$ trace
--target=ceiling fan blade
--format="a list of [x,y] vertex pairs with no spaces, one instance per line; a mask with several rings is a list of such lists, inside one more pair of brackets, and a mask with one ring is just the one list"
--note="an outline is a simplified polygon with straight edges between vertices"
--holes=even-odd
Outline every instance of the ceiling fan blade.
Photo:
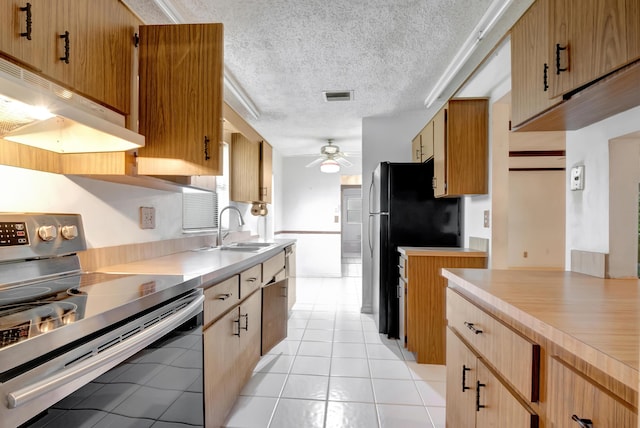
[[306,165],[307,168],[315,166],[319,164],[324,160],[326,159],[322,158],[318,158]]
[[346,160],[344,157],[340,156],[338,157],[334,157],[335,160],[341,165],[345,167],[349,167],[353,165],[350,161]]

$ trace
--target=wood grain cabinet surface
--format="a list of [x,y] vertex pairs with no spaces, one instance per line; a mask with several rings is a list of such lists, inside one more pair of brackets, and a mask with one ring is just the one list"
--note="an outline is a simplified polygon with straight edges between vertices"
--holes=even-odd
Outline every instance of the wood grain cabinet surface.
[[230,161],[231,177],[230,199],[239,202],[257,202],[272,203],[272,148],[266,141],[252,142],[241,133],[233,133],[231,140],[231,157]]
[[434,192],[436,197],[452,197],[470,194],[486,194],[488,190],[488,99],[452,99],[436,115],[433,120]]
[[153,25],[140,27],[140,133],[146,136],[146,145],[139,149],[138,173],[144,175],[222,175],[222,163],[223,41],[223,24],[182,24],[178,25]]
[[412,162],[419,162],[417,163],[425,162],[433,157],[433,123],[431,120],[412,141]]
[[445,332],[447,323],[446,318],[446,280],[439,274],[442,268],[466,267],[475,268],[482,268],[486,266],[486,254],[482,252],[454,251],[422,251],[408,247],[399,247],[400,255],[399,259],[400,271],[399,286],[406,286],[406,291],[402,294],[407,298],[401,299],[401,311],[404,315],[402,322],[406,345],[408,351],[416,353],[416,359],[417,363],[438,364],[445,364],[446,358],[446,349]]
[[[0,31],[0,50],[2,54],[78,93],[126,115],[130,113],[133,65],[134,35],[140,22],[120,0],[42,0],[16,1],[3,1],[0,9],[9,20],[9,25],[3,25]],[[27,13],[31,15],[31,24],[27,23]]]

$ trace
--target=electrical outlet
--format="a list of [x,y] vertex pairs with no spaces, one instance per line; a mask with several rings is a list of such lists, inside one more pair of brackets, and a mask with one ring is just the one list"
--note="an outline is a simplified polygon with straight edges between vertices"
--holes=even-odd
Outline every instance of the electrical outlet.
[[490,211],[488,210],[484,210],[484,218],[483,222],[484,228],[489,228],[490,226]]
[[155,207],[140,207],[139,211],[140,217],[140,227],[143,229],[155,229]]

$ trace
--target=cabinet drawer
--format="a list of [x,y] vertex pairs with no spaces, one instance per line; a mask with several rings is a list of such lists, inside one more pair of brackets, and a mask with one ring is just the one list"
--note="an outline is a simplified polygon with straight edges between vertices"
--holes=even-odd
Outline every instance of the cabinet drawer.
[[551,357],[549,361],[547,382],[548,388],[549,415],[550,425],[556,428],[575,428],[580,425],[574,418],[591,420],[593,427],[637,427],[637,415],[623,402],[615,398],[602,388],[588,380],[557,358]]
[[204,324],[205,326],[216,319],[230,308],[239,303],[239,277],[236,275],[220,283],[214,285],[204,290],[205,299],[203,311],[204,311]]
[[261,273],[263,265],[259,264],[246,270],[240,274],[240,298],[243,299],[250,295],[253,291],[260,288],[262,281]]
[[539,387],[540,347],[489,314],[474,305],[452,289],[447,288],[447,318],[449,326],[453,328],[499,371],[502,375],[512,383],[515,389],[532,402],[538,401],[539,395]]
[[270,282],[277,274],[284,270],[285,266],[285,255],[284,250],[268,260],[262,264],[262,280],[263,284]]

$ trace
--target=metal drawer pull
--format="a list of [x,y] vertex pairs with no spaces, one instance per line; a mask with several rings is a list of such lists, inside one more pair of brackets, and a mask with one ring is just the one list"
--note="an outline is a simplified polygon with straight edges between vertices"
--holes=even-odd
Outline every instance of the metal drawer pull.
[[64,34],[60,34],[59,37],[64,40],[64,56],[59,58],[60,60],[66,64],[69,64],[70,54],[70,35],[69,31],[65,31],[65,33]]
[[32,40],[32,20],[31,3],[26,3],[26,7],[20,7],[19,10],[23,12],[26,12],[26,31],[21,33],[20,34],[21,37],[26,37],[28,41],[29,40]]
[[467,365],[463,365],[462,374],[462,392],[472,388],[466,386],[466,372],[472,370],[469,368],[465,366]]
[[240,329],[241,331],[240,322],[240,318],[237,318],[239,319],[232,321],[238,325],[238,328],[237,333],[233,333],[234,336],[236,336],[240,337]]
[[486,406],[480,404],[480,388],[482,387],[486,387],[486,384],[484,384],[479,381],[477,381],[476,398],[476,411],[479,412],[481,408],[485,408]]
[[583,419],[574,414],[573,416],[572,414],[572,420],[576,421],[581,428],[593,428],[593,422],[589,419]]
[[568,71],[568,67],[562,68],[560,66],[560,52],[564,50],[567,50],[567,46],[561,47],[559,43],[557,44],[556,45],[556,74],[558,75],[562,72]]
[[252,283],[258,280],[257,279],[256,277],[250,277],[252,278],[247,278],[246,281]]
[[548,71],[549,67],[546,62],[545,64],[544,62],[543,71],[543,91],[545,92],[549,89],[548,80]]
[[209,150],[209,145],[210,141],[209,137],[205,135],[204,138],[204,157],[205,161],[210,159]]
[[248,331],[248,314],[243,314],[245,315],[240,315],[241,318],[245,318],[245,327],[239,327],[247,331]]
[[483,333],[483,330],[477,329],[474,324],[475,323],[470,323],[465,321],[464,324],[467,328],[476,334],[480,334]]
[[224,293],[226,294],[222,294],[218,295],[217,299],[223,301],[229,298],[232,295],[229,293]]

